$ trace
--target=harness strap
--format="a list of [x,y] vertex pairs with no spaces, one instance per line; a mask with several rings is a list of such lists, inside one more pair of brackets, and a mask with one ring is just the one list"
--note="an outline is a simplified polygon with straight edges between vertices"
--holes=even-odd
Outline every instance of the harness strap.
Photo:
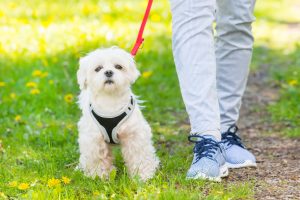
[[140,46],[143,42],[144,41],[143,34],[144,29],[150,12],[153,1],[154,0],[148,0],[147,8],[146,9],[142,22],[140,26],[139,32],[134,46],[132,50],[131,51],[131,55],[134,56],[135,56]]
[[134,109],[135,102],[134,101],[132,96],[129,103],[118,116],[104,116],[94,111],[91,104],[90,105],[90,109],[92,117],[95,121],[100,129],[100,130],[103,135],[106,142],[113,144],[118,144],[119,142],[117,135],[118,131],[118,129],[122,123],[124,123],[132,113]]

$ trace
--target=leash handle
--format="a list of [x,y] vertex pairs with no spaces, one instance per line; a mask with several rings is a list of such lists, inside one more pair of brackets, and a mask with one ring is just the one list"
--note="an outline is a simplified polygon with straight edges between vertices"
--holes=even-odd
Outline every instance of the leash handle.
[[131,55],[134,56],[135,56],[139,48],[143,42],[144,40],[143,36],[143,32],[145,28],[145,26],[147,22],[148,17],[150,12],[153,1],[154,0],[148,0],[148,4],[143,18],[142,22],[140,26],[139,32],[134,46],[131,51]]

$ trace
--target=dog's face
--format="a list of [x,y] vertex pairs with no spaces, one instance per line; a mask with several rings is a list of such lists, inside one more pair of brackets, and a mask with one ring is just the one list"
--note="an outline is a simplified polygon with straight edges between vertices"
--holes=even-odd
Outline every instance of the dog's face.
[[80,88],[82,90],[89,88],[93,93],[98,93],[105,92],[107,93],[120,92],[124,90],[128,90],[131,84],[133,84],[140,74],[135,65],[134,59],[130,54],[123,50],[117,47],[113,47],[105,49],[98,49],[90,53],[86,56],[80,59],[80,66],[77,72],[77,77]]

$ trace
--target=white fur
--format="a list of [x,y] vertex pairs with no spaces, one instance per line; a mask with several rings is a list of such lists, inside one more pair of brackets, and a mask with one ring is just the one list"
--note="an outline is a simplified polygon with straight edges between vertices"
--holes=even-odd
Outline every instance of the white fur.
[[[129,103],[132,93],[130,87],[139,76],[139,72],[136,67],[133,57],[128,53],[117,47],[112,47],[105,49],[98,49],[90,53],[86,56],[80,59],[80,66],[77,75],[78,82],[81,90],[79,97],[79,105],[82,112],[82,117],[78,123],[79,135],[78,139],[80,151],[79,168],[88,176],[94,177],[107,178],[112,169],[114,169],[113,162],[113,156],[111,150],[111,145],[105,142],[104,138],[97,125],[90,115],[89,104],[91,103],[96,112],[100,112],[106,115],[116,115],[125,106]],[[118,135],[125,163],[131,176],[138,175],[143,180],[153,177],[159,164],[159,160],[155,154],[155,150],[152,144],[152,135],[150,126],[144,118],[137,104],[134,110],[130,116],[120,127],[118,131]],[[105,83],[108,79],[103,72],[108,70],[114,71],[111,79],[113,84]],[[124,67],[120,70],[115,67],[116,63]],[[104,67],[98,72],[94,71],[99,66]]]

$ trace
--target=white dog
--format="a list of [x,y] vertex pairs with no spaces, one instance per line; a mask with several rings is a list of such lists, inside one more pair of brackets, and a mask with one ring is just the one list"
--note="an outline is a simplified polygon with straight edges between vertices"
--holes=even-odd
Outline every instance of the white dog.
[[79,104],[82,111],[82,117],[78,123],[79,133],[79,139],[78,139],[80,151],[79,168],[88,176],[94,177],[107,178],[113,168],[113,156],[111,150],[111,143],[120,143],[124,159],[130,175],[138,175],[143,181],[153,176],[159,164],[159,160],[155,154],[155,150],[151,139],[152,135],[150,126],[144,118],[138,105],[135,97],[130,88],[140,74],[135,65],[133,57],[128,53],[117,47],[112,47],[105,49],[98,49],[90,53],[86,56],[80,59],[80,66],[77,73],[77,77],[81,92],[79,96]]

